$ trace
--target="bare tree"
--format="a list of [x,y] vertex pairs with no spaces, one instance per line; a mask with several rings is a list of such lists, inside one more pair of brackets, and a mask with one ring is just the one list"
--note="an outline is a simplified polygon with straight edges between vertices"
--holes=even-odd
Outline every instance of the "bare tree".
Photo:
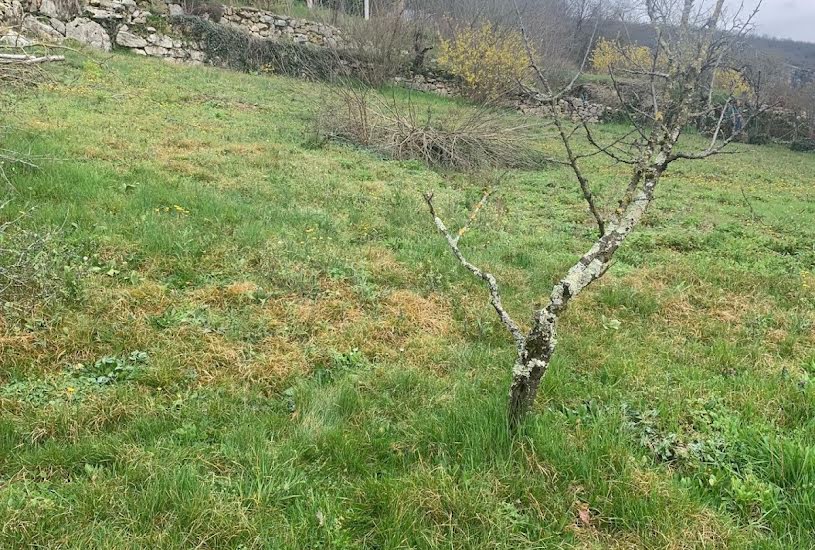
[[[531,66],[537,76],[539,91],[548,101],[555,129],[563,148],[563,158],[556,160],[571,169],[597,230],[597,240],[553,287],[545,305],[534,309],[529,328],[523,328],[504,307],[498,281],[494,275],[472,263],[460,247],[461,238],[490,194],[479,203],[463,228],[457,232],[450,231],[435,209],[432,192],[424,195],[434,223],[461,265],[484,282],[489,291],[491,305],[514,340],[517,353],[512,372],[508,415],[511,428],[516,429],[534,401],[542,378],[547,371],[556,348],[558,322],[573,299],[607,272],[617,251],[643,218],[653,201],[662,176],[672,163],[681,159],[702,159],[718,154],[737,137],[749,121],[737,127],[726,127],[723,108],[705,149],[694,151],[681,150],[676,146],[684,128],[698,116],[718,112],[710,94],[699,94],[709,80],[708,75],[718,67],[751,26],[755,11],[741,18],[741,11],[726,18],[723,0],[708,2],[693,0],[637,0],[656,36],[649,63],[632,70],[648,90],[647,97],[630,97],[618,84],[612,69],[611,75],[622,108],[631,120],[632,128],[628,134],[609,143],[603,143],[585,121],[574,125],[559,118],[557,105],[574,87],[577,76],[560,91],[554,90],[534,60],[527,30],[521,25],[526,38]],[[593,193],[589,176],[583,169],[583,158],[602,155],[630,167],[630,176],[619,184],[616,201],[603,207]],[[576,134],[584,137],[591,151],[583,154],[575,141]]]

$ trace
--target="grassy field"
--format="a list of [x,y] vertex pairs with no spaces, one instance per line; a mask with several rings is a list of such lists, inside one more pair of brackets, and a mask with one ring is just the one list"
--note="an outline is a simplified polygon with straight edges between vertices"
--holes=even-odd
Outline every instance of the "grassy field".
[[[0,548],[501,548],[815,548],[815,189],[815,156],[772,147],[737,146],[744,153],[673,166],[643,227],[626,244],[608,275],[575,302],[561,325],[559,350],[534,410],[517,439],[508,438],[504,418],[513,347],[489,307],[484,289],[457,265],[432,227],[419,192],[435,188],[439,207],[449,221],[462,221],[483,185],[462,175],[433,173],[418,163],[389,161],[338,143],[316,148],[310,132],[310,109],[322,97],[319,85],[115,55],[102,66],[73,56],[38,93],[20,98],[3,148],[32,152],[41,169],[5,165],[9,178],[0,249],[31,251],[15,273],[30,283],[0,295]],[[594,232],[576,186],[565,169],[511,173],[495,201],[462,243],[468,252],[504,280],[506,304],[520,319],[589,244]],[[625,168],[599,164],[592,169],[600,196],[614,190]],[[450,107],[442,99],[424,99],[438,110]]]

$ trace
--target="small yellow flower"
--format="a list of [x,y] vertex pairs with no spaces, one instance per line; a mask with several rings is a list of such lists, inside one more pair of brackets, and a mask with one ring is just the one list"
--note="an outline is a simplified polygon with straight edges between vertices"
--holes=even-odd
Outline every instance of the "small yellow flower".
[[66,392],[69,394],[71,394],[75,393],[76,389],[73,387],[70,386],[66,388]]

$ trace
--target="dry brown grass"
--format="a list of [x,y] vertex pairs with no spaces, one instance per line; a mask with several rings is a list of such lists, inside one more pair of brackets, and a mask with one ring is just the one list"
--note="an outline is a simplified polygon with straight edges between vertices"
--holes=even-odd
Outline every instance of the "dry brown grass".
[[676,540],[670,542],[668,547],[672,550],[687,550],[693,548],[718,548],[725,549],[730,548],[737,535],[734,528],[724,524],[722,518],[710,510],[703,509],[690,518],[692,521]]
[[[700,325],[700,319],[710,319],[721,322],[732,328],[736,328],[749,317],[768,313],[772,310],[766,299],[754,294],[731,292],[724,292],[711,284],[700,280],[696,275],[690,272],[678,273],[674,267],[640,269],[622,279],[621,283],[634,290],[656,295],[660,305],[660,317],[670,324],[680,325],[691,330]],[[675,290],[676,285],[681,282],[689,285],[682,291]]]
[[408,290],[397,290],[388,296],[385,301],[385,308],[389,317],[406,321],[416,329],[432,335],[448,335],[451,331],[451,316],[448,304],[444,298],[438,295],[433,295],[425,297]]
[[358,303],[358,298],[351,287],[343,283],[326,280],[319,285],[324,289],[318,298],[298,298],[283,300],[292,307],[293,321],[311,328],[317,328],[329,322],[333,331],[340,331],[344,327],[361,320],[365,315]]
[[367,265],[373,276],[381,279],[385,278],[398,280],[402,284],[406,285],[415,280],[415,274],[403,264],[399,262],[391,251],[385,248],[372,246],[366,248],[363,253]]
[[251,295],[259,289],[258,285],[250,281],[234,282],[225,288],[227,295],[235,297],[243,297]]
[[169,172],[179,175],[189,177],[202,182],[214,182],[218,179],[211,171],[201,167],[197,162],[179,159],[172,159],[164,162],[164,168]]

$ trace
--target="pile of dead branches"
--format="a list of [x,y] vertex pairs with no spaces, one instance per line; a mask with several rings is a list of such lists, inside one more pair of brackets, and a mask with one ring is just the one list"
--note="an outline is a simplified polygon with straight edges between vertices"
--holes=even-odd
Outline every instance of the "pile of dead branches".
[[441,113],[434,113],[431,108],[422,109],[410,98],[386,97],[369,88],[343,86],[336,89],[333,97],[324,102],[317,120],[317,133],[324,139],[339,140],[359,145],[377,152],[389,158],[400,160],[419,160],[431,167],[469,172],[497,168],[533,169],[540,166],[544,159],[534,146],[532,122],[514,119],[489,107],[458,108]]
[[41,67],[43,64],[65,60],[64,55],[57,55],[52,53],[54,46],[33,42],[11,31],[4,36],[5,41],[0,44],[0,85],[17,86],[28,86],[35,85],[40,82],[47,76]]

